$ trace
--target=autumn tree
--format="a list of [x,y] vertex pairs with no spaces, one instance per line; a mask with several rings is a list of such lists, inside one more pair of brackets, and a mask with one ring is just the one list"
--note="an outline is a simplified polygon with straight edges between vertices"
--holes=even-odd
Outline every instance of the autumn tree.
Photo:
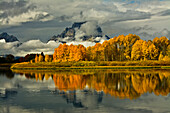
[[90,45],[88,48],[87,46],[86,53],[86,60],[91,61],[92,61],[92,47]]
[[46,54],[45,57],[45,62],[50,62],[50,58],[49,55]]
[[170,44],[167,48],[167,54],[170,59]]
[[117,42],[119,45],[120,56],[120,60],[130,60],[131,58],[132,47],[137,40],[140,40],[140,37],[136,35],[130,34],[126,36],[122,35],[118,36],[117,38]]
[[160,54],[161,50],[164,57],[166,54],[167,48],[170,43],[168,39],[164,36],[160,38],[157,37],[153,39],[153,42],[154,44],[157,48]]
[[128,34],[130,35],[125,36],[123,42],[125,48],[124,53],[125,56],[127,60],[130,60],[131,59],[131,55],[132,47],[136,41],[140,39],[140,37],[132,34]]
[[38,60],[39,58],[39,62],[43,62],[43,57],[40,53]]
[[148,42],[144,41],[142,45],[142,54],[143,52],[142,56],[143,54],[143,59],[146,60],[150,59],[149,58],[149,46]]
[[137,40],[135,44],[133,45],[131,54],[132,60],[138,60],[142,59],[143,54],[142,50],[142,46],[144,41],[142,40]]
[[154,44],[152,43],[149,47],[149,53],[150,59],[154,60],[157,59],[158,53],[159,55],[158,50]]
[[163,60],[163,56],[164,57],[162,53],[163,52],[160,52],[159,57],[158,61],[159,60]]
[[103,52],[104,54],[103,50],[104,50],[101,44],[100,43],[96,43],[94,47],[92,48],[94,48],[93,51],[94,57],[92,58],[96,61],[103,61],[103,56],[104,56]]
[[35,63],[39,62],[39,58],[37,54],[36,53],[35,59]]
[[75,51],[74,61],[80,61],[85,60],[86,54],[86,49],[83,45],[79,45],[75,47],[75,49],[76,53]]
[[114,61],[121,60],[119,61],[128,60],[157,60],[161,58],[162,57],[161,54],[164,57],[169,55],[170,47],[169,48],[170,41],[165,37],[158,38],[156,37],[152,42],[151,40],[145,41],[141,40],[139,36],[131,34],[125,36],[123,35],[121,35],[117,37],[115,37],[109,40],[104,41],[101,45],[101,43],[97,43],[93,46],[85,48],[83,45],[75,45],[71,44],[71,45],[64,44],[60,44],[58,48],[55,49],[53,56],[53,60],[54,62],[67,61],[82,61],[86,60],[91,61]]

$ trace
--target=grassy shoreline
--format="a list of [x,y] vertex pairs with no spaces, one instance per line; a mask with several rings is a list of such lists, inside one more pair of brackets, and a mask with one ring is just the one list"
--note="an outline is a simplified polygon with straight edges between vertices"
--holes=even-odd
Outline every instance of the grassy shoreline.
[[151,61],[137,61],[119,62],[116,61],[112,62],[101,62],[85,61],[82,61],[78,62],[44,62],[34,63],[26,62],[13,64],[11,67],[11,69],[18,69],[23,70],[21,69],[30,70],[54,70],[71,69],[170,69],[170,62]]
[[9,70],[10,68],[14,63],[0,63],[0,70]]

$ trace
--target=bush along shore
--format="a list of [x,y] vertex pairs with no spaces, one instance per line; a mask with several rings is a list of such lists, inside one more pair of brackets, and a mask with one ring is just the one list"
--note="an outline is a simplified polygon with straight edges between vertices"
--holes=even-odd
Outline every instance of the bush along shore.
[[159,69],[163,68],[166,69],[170,69],[170,62],[160,61],[122,61],[124,62],[118,61],[103,61],[99,62],[91,61],[79,61],[77,62],[42,62],[34,63],[26,62],[13,64],[11,67],[11,69],[30,69],[30,70],[34,69],[43,70],[47,70],[52,69],[50,70],[61,69]]

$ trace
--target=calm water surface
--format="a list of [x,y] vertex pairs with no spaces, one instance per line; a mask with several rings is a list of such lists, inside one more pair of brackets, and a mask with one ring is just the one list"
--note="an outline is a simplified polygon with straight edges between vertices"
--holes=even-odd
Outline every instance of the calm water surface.
[[69,70],[65,71],[58,71],[54,72],[46,71],[10,71],[0,72],[0,113],[87,113],[128,113],[170,113],[170,98],[169,94],[170,90],[170,70]]

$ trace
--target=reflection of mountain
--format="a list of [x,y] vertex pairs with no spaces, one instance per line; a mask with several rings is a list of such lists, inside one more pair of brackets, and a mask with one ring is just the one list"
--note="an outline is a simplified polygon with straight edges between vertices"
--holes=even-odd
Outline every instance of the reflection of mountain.
[[102,102],[103,94],[103,92],[98,92],[94,90],[79,90],[69,91],[65,92],[65,91],[56,90],[52,93],[54,94],[61,95],[62,97],[66,99],[67,103],[72,103],[74,107],[81,108],[91,108],[97,106],[98,103]]
[[0,88],[0,98],[6,99],[10,96],[13,96],[17,94],[17,91],[13,90],[8,90],[4,88]]
[[49,80],[47,79],[52,78],[55,84],[56,89],[58,89],[65,92],[79,90],[83,91],[87,88],[90,90],[94,90],[98,92],[102,91],[106,94],[113,95],[111,96],[122,98],[126,98],[133,99],[137,98],[141,95],[148,92],[150,93],[154,92],[157,95],[168,95],[170,91],[170,75],[169,77],[170,73],[169,71],[162,71],[164,72],[146,73],[139,72],[131,73],[118,73],[104,72],[89,74],[81,74],[75,75],[77,74],[59,73],[50,74],[48,73],[35,73],[25,74],[26,77],[42,81],[45,80]]

